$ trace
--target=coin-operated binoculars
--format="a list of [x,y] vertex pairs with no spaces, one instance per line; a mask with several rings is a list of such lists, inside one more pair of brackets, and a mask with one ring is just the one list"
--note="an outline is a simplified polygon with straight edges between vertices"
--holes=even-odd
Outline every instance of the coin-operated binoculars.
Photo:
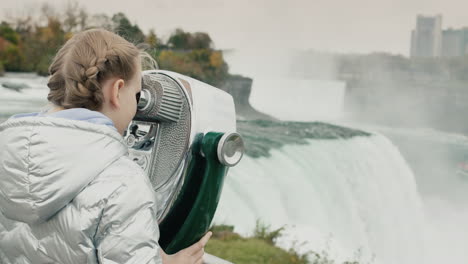
[[154,70],[143,72],[141,93],[137,113],[125,134],[125,139],[129,148],[130,157],[146,171],[157,195],[158,207],[157,213],[161,235],[159,243],[166,253],[172,254],[195,243],[206,233],[209,228],[218,204],[224,180],[229,167],[235,166],[242,158],[244,150],[244,144],[241,137],[236,131],[236,117],[233,99],[228,93],[192,78],[171,71]]

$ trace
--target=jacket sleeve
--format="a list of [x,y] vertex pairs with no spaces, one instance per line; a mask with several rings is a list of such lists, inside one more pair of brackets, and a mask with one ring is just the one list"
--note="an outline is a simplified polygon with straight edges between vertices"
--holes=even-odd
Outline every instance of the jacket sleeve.
[[159,229],[156,214],[155,196],[149,181],[140,177],[146,177],[143,172],[138,174],[127,178],[125,182],[117,188],[107,200],[103,210],[94,241],[96,246],[98,259],[101,264],[161,264],[162,260],[160,255],[158,242],[159,238]]

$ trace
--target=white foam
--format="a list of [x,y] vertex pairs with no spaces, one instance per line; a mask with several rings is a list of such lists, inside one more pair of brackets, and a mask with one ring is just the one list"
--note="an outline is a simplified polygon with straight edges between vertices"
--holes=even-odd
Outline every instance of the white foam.
[[[44,107],[47,103],[47,95],[49,90],[46,84],[47,80],[45,77],[41,77],[30,73],[7,73],[6,75],[0,78],[0,115],[11,115],[17,113],[33,112],[38,111]],[[1,84],[5,84],[14,85],[20,87],[25,87],[17,91],[3,87]]]
[[215,219],[216,223],[233,224],[241,234],[249,234],[254,228],[256,219],[260,219],[276,228],[286,224],[291,227],[281,245],[287,247],[295,240],[306,243],[306,247],[300,250],[328,251],[332,258],[339,261],[352,260],[358,252],[361,259],[367,261],[376,257],[374,263],[397,263],[402,264],[424,263],[424,230],[420,223],[424,223],[421,203],[412,172],[397,149],[383,136],[353,138],[349,140],[310,140],[310,145],[288,145],[272,151],[272,157],[255,159],[247,157],[236,167],[232,169],[226,181],[221,200]]

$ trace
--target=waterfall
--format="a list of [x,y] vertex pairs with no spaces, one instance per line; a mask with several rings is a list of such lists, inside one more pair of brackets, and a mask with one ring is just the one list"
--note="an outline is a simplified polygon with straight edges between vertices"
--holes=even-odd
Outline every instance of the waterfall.
[[309,139],[307,145],[287,145],[271,151],[271,156],[257,158],[247,157],[236,167],[232,168],[226,180],[221,199],[215,218],[214,223],[235,225],[236,231],[246,235],[253,231],[257,218],[275,228],[286,225],[286,234],[280,243],[287,248],[294,241],[306,243],[301,250],[327,251],[332,258],[343,261],[360,258],[362,263],[369,261],[388,264],[423,263],[424,245],[423,215],[421,202],[413,173],[397,149],[385,136],[373,135],[369,137],[355,137],[348,139],[325,140],[321,139]]
[[[6,73],[5,76],[0,78],[0,122],[17,113],[26,112],[37,112],[47,104],[47,95],[49,90],[46,85],[47,81],[47,78],[38,76],[30,73]],[[4,87],[16,87],[20,88],[18,91]]]

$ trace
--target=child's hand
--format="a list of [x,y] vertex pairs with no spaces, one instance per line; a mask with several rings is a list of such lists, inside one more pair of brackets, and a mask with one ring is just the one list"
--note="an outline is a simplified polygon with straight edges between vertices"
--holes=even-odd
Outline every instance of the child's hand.
[[203,264],[204,248],[205,246],[212,235],[212,232],[208,232],[205,236],[201,238],[198,242],[189,247],[182,250],[172,255],[166,255],[161,249],[163,264]]

